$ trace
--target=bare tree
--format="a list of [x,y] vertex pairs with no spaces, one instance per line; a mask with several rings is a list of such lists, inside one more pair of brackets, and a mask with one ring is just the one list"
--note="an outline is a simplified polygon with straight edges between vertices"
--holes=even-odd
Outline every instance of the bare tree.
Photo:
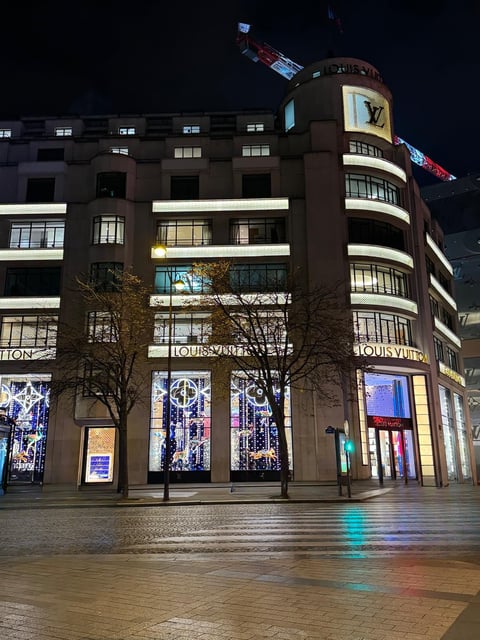
[[353,355],[353,328],[350,314],[339,286],[316,286],[308,290],[303,287],[299,274],[283,284],[281,294],[277,282],[262,282],[263,293],[242,293],[241,281],[235,279],[235,266],[227,261],[195,265],[194,269],[199,276],[207,281],[210,291],[202,301],[212,308],[212,330],[209,349],[212,355],[222,356],[214,359],[213,368],[221,368],[220,380],[228,381],[230,371],[237,370],[254,383],[268,401],[278,433],[278,443],[282,498],[288,498],[289,462],[286,429],[285,403],[287,388],[313,392],[325,403],[334,404],[339,396],[338,390],[348,388],[355,369],[363,366],[361,360]]
[[56,396],[67,393],[76,401],[79,394],[92,397],[106,407],[119,438],[118,491],[128,497],[128,417],[134,406],[142,399],[145,389],[149,388],[148,369],[144,366],[147,360],[147,351],[152,332],[154,313],[149,304],[149,292],[139,277],[125,270],[122,274],[110,272],[108,287],[101,287],[85,278],[77,278],[78,295],[76,315],[78,322],[68,322],[59,325],[57,361],[58,373],[52,384],[52,393]]

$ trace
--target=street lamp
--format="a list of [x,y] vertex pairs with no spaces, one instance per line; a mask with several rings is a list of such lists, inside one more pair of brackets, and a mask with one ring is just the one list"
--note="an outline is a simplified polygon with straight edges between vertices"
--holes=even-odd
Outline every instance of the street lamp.
[[[164,475],[164,485],[163,502],[169,501],[170,476],[171,441],[170,434],[171,391],[172,369],[172,308],[172,297],[174,288],[178,291],[183,290],[185,284],[181,279],[173,280],[173,266],[167,265],[167,272],[169,284],[169,301],[168,324],[167,363],[166,405],[165,434],[165,444]],[[156,257],[165,259],[167,256],[167,248],[163,245],[157,245],[152,248],[152,257]]]

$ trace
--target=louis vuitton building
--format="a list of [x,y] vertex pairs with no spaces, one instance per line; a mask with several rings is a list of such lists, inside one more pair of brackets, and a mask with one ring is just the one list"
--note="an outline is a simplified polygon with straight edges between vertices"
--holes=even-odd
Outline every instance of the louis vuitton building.
[[[64,401],[49,403],[49,385],[56,374],[56,323],[75,317],[76,305],[70,289],[76,275],[89,273],[93,282],[105,283],[114,271],[130,267],[151,287],[151,304],[159,307],[148,350],[149,387],[145,402],[131,414],[129,429],[130,483],[136,485],[161,483],[166,422],[172,425],[176,448],[172,460],[171,482],[261,481],[278,478],[278,437],[267,401],[240,372],[232,372],[229,399],[220,392],[206,347],[209,319],[180,305],[180,296],[173,294],[173,329],[172,386],[167,388],[165,304],[169,295],[168,272],[188,279],[193,263],[226,257],[240,273],[246,291],[261,291],[261,283],[274,280],[281,290],[289,270],[301,267],[312,284],[343,282],[344,301],[351,308],[356,354],[368,357],[370,371],[358,374],[356,397],[343,404],[340,389],[338,406],[323,406],[318,399],[287,390],[287,410],[292,476],[297,481],[333,481],[337,475],[334,442],[326,427],[347,424],[356,448],[352,461],[354,478],[402,479],[436,487],[455,482],[476,482],[451,265],[444,255],[442,233],[419,194],[406,147],[393,145],[394,123],[391,95],[376,68],[355,59],[329,59],[304,68],[290,82],[277,112],[257,111],[26,118],[0,122],[0,407],[16,424],[0,432],[5,477],[8,483],[42,482],[46,485],[111,485],[117,478],[118,441],[105,409],[92,398],[80,397],[74,407]],[[168,247],[168,262],[158,260],[150,249],[160,242]],[[196,294],[202,295],[202,283],[192,283]],[[91,315],[84,322],[102,322]]]

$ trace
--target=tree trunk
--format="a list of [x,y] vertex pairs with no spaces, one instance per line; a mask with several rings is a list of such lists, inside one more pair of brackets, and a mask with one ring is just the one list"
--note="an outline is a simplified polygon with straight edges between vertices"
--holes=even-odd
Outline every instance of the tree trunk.
[[127,420],[126,416],[122,415],[119,420],[118,428],[119,440],[119,455],[118,478],[118,492],[122,493],[123,497],[128,498],[129,492],[128,463],[128,450],[127,427]]
[[276,423],[278,434],[279,453],[280,463],[280,472],[281,494],[282,498],[288,499],[289,468],[288,449],[285,427],[284,404],[283,394],[280,399],[274,403],[270,402],[272,413]]

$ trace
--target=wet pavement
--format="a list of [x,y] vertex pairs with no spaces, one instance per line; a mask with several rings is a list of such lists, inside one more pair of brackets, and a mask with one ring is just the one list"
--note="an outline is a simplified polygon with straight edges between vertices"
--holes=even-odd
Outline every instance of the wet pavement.
[[477,640],[480,636],[480,487],[457,485],[441,489],[393,484],[380,490],[373,483],[354,483],[351,500],[338,496],[338,487],[292,486],[292,501],[279,500],[277,486],[239,487],[172,486],[172,502],[161,503],[161,487],[135,488],[127,501],[107,492],[28,491],[16,489],[0,497],[0,636],[1,640],[259,640],[265,638],[323,640]]

